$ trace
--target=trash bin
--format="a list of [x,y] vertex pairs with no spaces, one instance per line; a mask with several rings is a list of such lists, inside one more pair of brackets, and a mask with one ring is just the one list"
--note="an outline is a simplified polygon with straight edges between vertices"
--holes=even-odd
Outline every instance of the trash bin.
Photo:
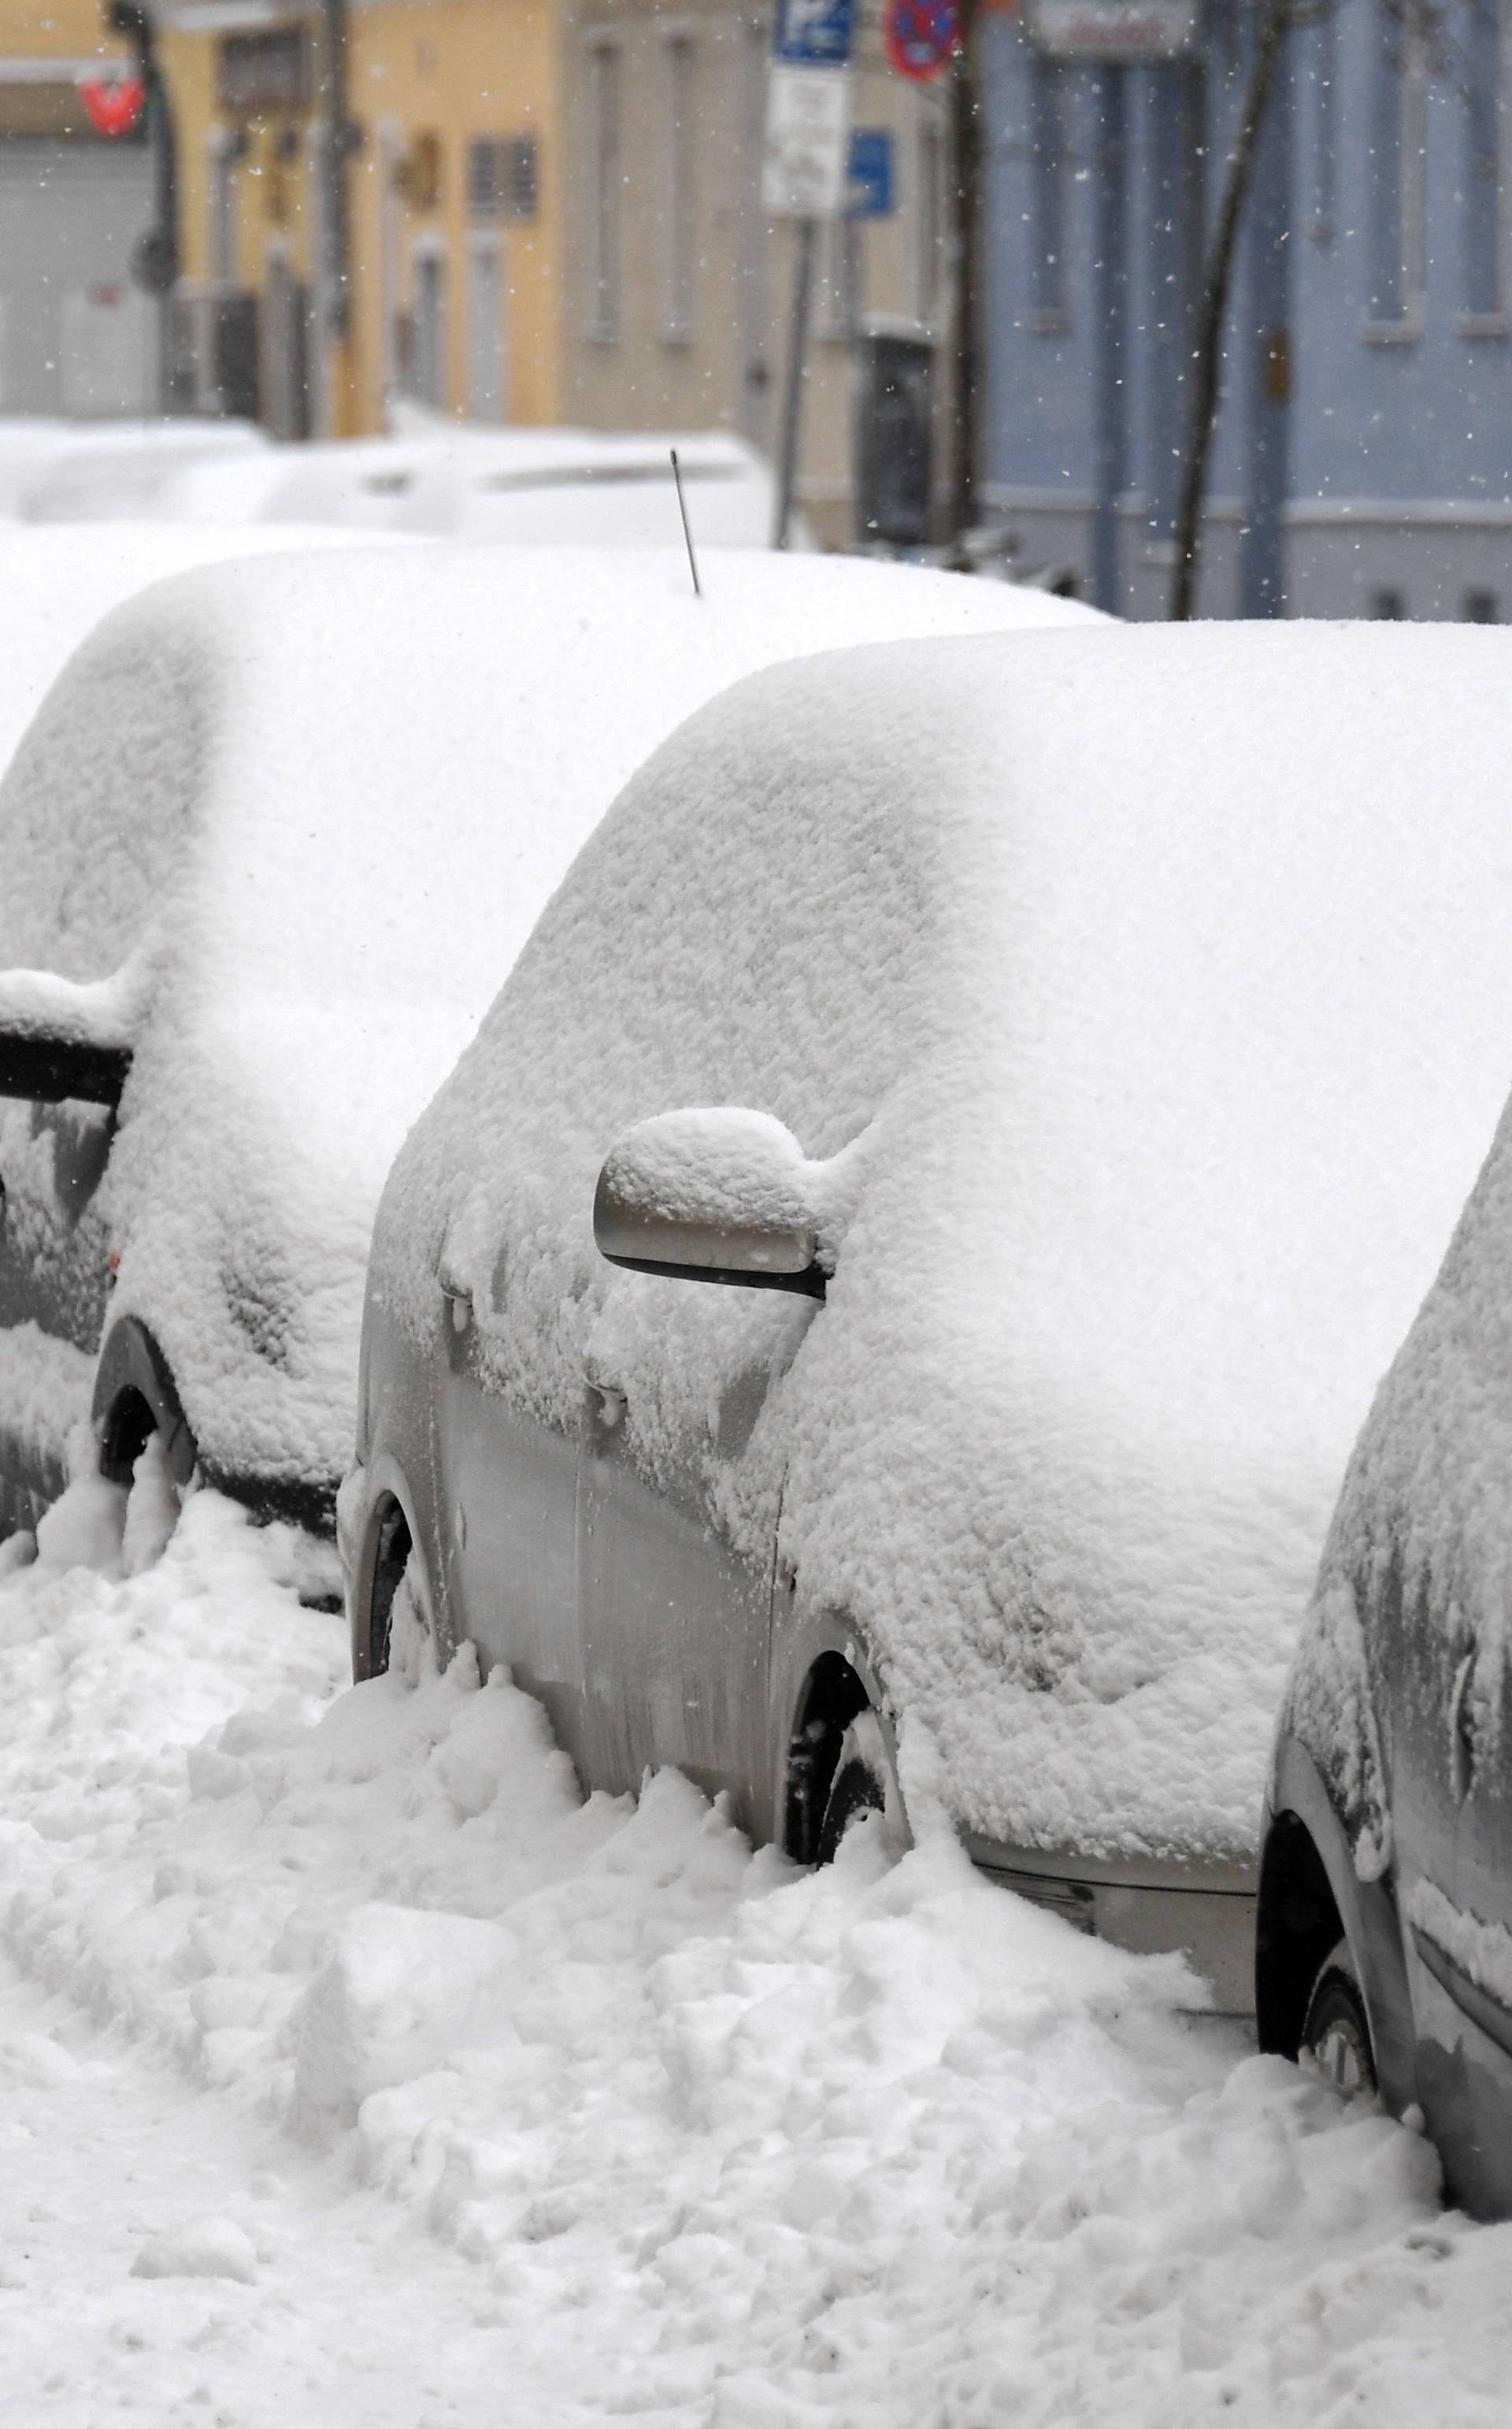
[[903,549],[926,546],[931,537],[935,347],[928,338],[863,328],[855,339],[855,532],[858,546],[881,545]]

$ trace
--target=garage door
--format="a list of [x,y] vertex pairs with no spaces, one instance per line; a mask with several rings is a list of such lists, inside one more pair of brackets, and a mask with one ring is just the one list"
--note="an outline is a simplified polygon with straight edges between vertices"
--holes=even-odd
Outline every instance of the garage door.
[[156,405],[155,306],[130,283],[130,256],[153,217],[150,158],[145,146],[95,147],[75,141],[8,138],[0,142],[0,413],[93,417],[151,412]]

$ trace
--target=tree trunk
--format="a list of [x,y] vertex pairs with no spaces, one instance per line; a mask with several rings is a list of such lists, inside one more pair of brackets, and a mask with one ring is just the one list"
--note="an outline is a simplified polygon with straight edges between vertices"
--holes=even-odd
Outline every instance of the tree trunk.
[[1227,157],[1220,213],[1205,272],[1194,337],[1192,388],[1175,531],[1176,558],[1170,613],[1173,620],[1189,620],[1193,614],[1200,559],[1201,527],[1211,444],[1219,403],[1219,358],[1227,308],[1238,233],[1249,187],[1260,131],[1290,16],[1290,0],[1266,0],[1234,139]]

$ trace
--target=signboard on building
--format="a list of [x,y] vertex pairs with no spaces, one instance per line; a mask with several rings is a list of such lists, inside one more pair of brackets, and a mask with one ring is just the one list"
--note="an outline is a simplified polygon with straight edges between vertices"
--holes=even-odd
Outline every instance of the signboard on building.
[[1045,56],[1061,61],[1141,64],[1178,58],[1195,48],[1200,29],[1200,0],[1026,0],[1025,23],[1029,41]]
[[763,208],[771,216],[813,219],[837,216],[845,205],[850,81],[848,71],[853,20],[852,0],[779,0],[768,89],[762,185]]

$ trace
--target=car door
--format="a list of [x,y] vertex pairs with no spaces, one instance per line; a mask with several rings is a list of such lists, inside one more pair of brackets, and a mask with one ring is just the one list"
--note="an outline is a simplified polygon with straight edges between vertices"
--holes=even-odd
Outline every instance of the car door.
[[576,1571],[579,1445],[575,1437],[514,1405],[488,1372],[484,1336],[489,1314],[458,1281],[443,1257],[436,1286],[445,1309],[444,1358],[432,1361],[435,1398],[432,1487],[450,1630],[477,1643],[485,1664],[507,1662],[520,1684],[544,1702],[560,1743],[594,1785],[583,1716],[583,1671]]
[[1456,2190],[1476,2208],[1504,2216],[1512,2211],[1512,1686],[1503,1628],[1467,1634],[1451,1693],[1447,1729],[1459,1794],[1454,1926],[1445,1930],[1430,1954],[1462,2017],[1462,2060],[1471,2135],[1463,2163],[1453,2161]]
[[1395,1542],[1380,1575],[1373,1609],[1375,1670],[1385,1688],[1396,1890],[1409,1961],[1419,2095],[1432,2132],[1442,2147],[1456,2152],[1470,2148],[1472,2139],[1468,2076],[1466,1976],[1454,1953],[1460,1940],[1464,1804],[1471,1773],[1471,1742],[1483,1684],[1476,1642],[1457,1604],[1438,1586],[1424,1562],[1410,1567]]
[[[816,1312],[814,1302],[779,1301],[764,1293],[761,1325],[765,1345],[727,1372],[711,1403],[679,1393],[674,1332],[666,1367],[655,1379],[657,1456],[649,1457],[635,1404],[636,1383],[598,1346],[589,1347],[578,1476],[577,1573],[592,1776],[617,1789],[636,1789],[647,1766],[675,1765],[711,1794],[729,1791],[741,1825],[762,1839],[774,1835],[774,1763],[769,1733],[767,1682],[781,1474],[769,1460],[760,1423],[772,1385],[788,1365]],[[666,1281],[648,1286],[657,1293],[710,1290],[698,1281]]]

